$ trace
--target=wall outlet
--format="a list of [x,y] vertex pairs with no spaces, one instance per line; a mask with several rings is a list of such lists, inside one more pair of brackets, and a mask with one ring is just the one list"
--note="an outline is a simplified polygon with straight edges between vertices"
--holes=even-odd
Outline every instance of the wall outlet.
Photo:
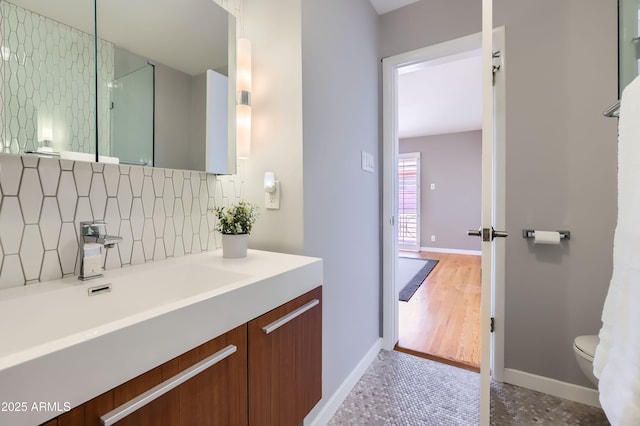
[[435,242],[436,241],[436,237],[435,235],[431,235],[431,239],[430,237],[431,242]]
[[436,186],[435,183],[431,183],[430,185],[430,189],[433,190],[435,190]]
[[275,180],[275,190],[272,192],[265,192],[265,208],[271,210],[275,210],[280,209],[280,182]]

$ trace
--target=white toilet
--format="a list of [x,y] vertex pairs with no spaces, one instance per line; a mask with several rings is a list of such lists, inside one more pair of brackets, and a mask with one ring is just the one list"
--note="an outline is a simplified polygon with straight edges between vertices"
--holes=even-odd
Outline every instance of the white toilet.
[[598,380],[593,373],[593,361],[596,348],[599,342],[599,337],[596,335],[583,335],[575,338],[573,348],[577,361],[581,369],[586,376],[593,384],[598,385]]

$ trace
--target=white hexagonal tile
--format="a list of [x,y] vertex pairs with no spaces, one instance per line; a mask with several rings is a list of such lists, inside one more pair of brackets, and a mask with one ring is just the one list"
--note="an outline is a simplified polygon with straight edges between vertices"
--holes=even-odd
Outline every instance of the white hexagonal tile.
[[154,261],[165,260],[167,256],[165,250],[163,239],[159,238],[158,238],[155,243],[155,249],[154,253],[153,258]]
[[144,176],[142,167],[132,167],[130,170],[129,176],[131,183],[132,192],[134,197],[138,197],[142,195],[142,191]]
[[132,204],[131,219],[130,217],[133,236],[134,241],[141,240],[143,231],[144,221],[145,220],[144,215],[141,198],[134,198]]
[[63,274],[62,273],[60,262],[57,250],[51,250],[45,251],[40,276],[40,281],[48,281],[62,278]]
[[2,274],[0,274],[0,288],[6,288],[19,286],[25,284],[25,280],[19,255],[15,254],[13,255],[6,255],[3,260],[2,267]]
[[77,201],[78,198],[72,172],[70,171],[62,171],[60,175],[60,181],[57,195],[58,205],[63,222],[69,222],[74,220]]
[[74,221],[77,230],[78,228],[79,230],[80,222],[85,221],[91,221],[95,218],[92,217],[92,212],[90,204],[89,197],[79,197],[78,199],[76,213]]
[[75,162],[71,160],[60,160],[60,166],[61,170],[72,171],[74,166]]
[[131,212],[132,198],[133,200],[132,193],[129,178],[129,176],[125,175],[121,175],[120,177],[118,189],[118,195],[117,195],[120,214],[121,219],[129,219]]
[[183,185],[182,198],[182,203],[184,212],[186,216],[190,216],[191,212],[192,202],[193,197],[190,184],[188,180],[185,180]]
[[224,204],[223,203],[222,184],[223,183],[218,180],[216,182],[215,188],[214,203],[214,207],[220,207]]
[[122,220],[120,224],[119,236],[122,237],[122,241],[118,244],[121,264],[126,265],[131,264],[131,259],[133,244],[133,237],[131,229],[131,224],[129,220]]
[[197,254],[202,252],[203,248],[200,241],[200,235],[198,234],[194,234],[192,242],[191,250],[191,254]]
[[94,163],[96,162],[92,163],[91,162],[92,170],[95,173],[102,173],[104,169],[105,164],[103,163]]
[[206,215],[202,215],[200,218],[200,239],[202,246],[203,250],[209,250],[208,244],[209,240],[209,233],[211,232],[208,225],[208,221]]
[[145,263],[145,259],[144,254],[142,243],[141,241],[134,241],[133,246],[131,258],[131,265],[133,265]]
[[167,220],[165,223],[163,240],[164,244],[165,251],[167,256],[173,256],[174,252],[175,242],[176,238],[174,225],[172,220]]
[[160,202],[157,202],[154,209],[153,220],[156,236],[158,238],[162,238],[164,235],[164,231],[166,216],[164,208],[164,204]]
[[144,223],[144,227],[142,235],[143,250],[145,255],[145,260],[152,260],[153,258],[155,247],[155,242],[156,238],[153,221],[152,219],[145,219]]
[[153,216],[153,212],[155,200],[155,195],[153,185],[153,181],[151,177],[145,176],[143,183],[142,196],[143,207],[144,213],[145,218],[150,218]]
[[108,198],[107,201],[105,213],[106,232],[111,235],[118,235],[119,231],[120,223],[120,217],[119,212],[118,203],[116,198]]
[[174,171],[172,179],[173,187],[175,194],[176,197],[180,197],[182,196],[182,192],[184,181],[184,174],[179,171]]
[[18,193],[23,167],[22,162],[20,157],[15,155],[0,155],[0,184],[2,188],[3,195],[17,195]]
[[143,173],[145,177],[147,176],[151,177],[153,172],[153,168],[151,167],[142,167]]
[[35,156],[26,155],[22,157],[23,167],[28,168],[37,168],[38,166],[39,158]]
[[108,197],[113,197],[118,195],[118,190],[120,175],[120,171],[118,165],[112,164],[106,164],[103,173]]
[[58,240],[62,223],[58,208],[58,204],[56,198],[52,197],[45,197],[43,204],[43,213],[39,222],[40,230],[43,240],[45,250],[52,250],[57,248],[58,244]]
[[175,243],[173,253],[173,257],[181,257],[185,255],[185,251],[184,244],[182,238],[177,236],[175,240]]
[[217,250],[219,246],[217,245],[216,236],[217,232],[211,232],[208,234],[207,251],[212,251]]
[[69,274],[74,273],[79,247],[74,223],[63,223],[60,235],[60,238],[57,251],[59,255],[63,274]]
[[192,203],[191,213],[191,217],[193,230],[194,233],[199,233],[200,231],[200,219],[202,215],[200,212],[199,201],[196,197]]
[[91,167],[91,163],[79,161],[74,163],[73,172],[78,196],[89,196],[91,180],[93,172]]
[[176,200],[174,191],[173,187],[173,183],[172,179],[167,178],[165,183],[163,199],[162,200],[164,205],[164,209],[167,215],[170,217],[173,215],[175,200]]
[[216,177],[218,176],[214,175],[208,174],[206,180],[206,184],[208,195],[209,198],[213,198],[215,195],[217,182],[216,184]]
[[20,250],[20,256],[26,280],[33,280],[39,278],[42,265],[42,261],[44,253],[44,249],[38,225],[26,225],[24,230],[22,242]]
[[200,191],[201,182],[200,179],[200,174],[195,172],[191,174],[190,182],[191,186],[191,192],[193,197],[197,197],[199,195]]
[[19,198],[25,223],[30,224],[36,224],[39,220],[43,196],[37,171],[36,169],[29,168],[25,168],[19,193]]
[[121,165],[119,166],[120,174],[123,175],[128,175],[130,174],[131,166]]
[[38,169],[41,184],[45,196],[55,196],[57,191],[58,184],[60,177],[60,165],[58,160],[53,159],[43,158],[40,162]]
[[2,243],[5,255],[16,254],[19,252],[20,244],[24,226],[22,215],[17,197],[4,197],[1,209],[0,210],[0,239]]
[[164,192],[165,180],[166,178],[164,169],[159,169],[157,168],[153,170],[153,182],[154,192],[156,197],[162,197]]
[[94,173],[92,178],[89,198],[94,220],[104,220],[107,197],[106,188],[103,175],[102,173]]
[[198,198],[199,199],[200,211],[201,214],[205,214],[207,211],[209,207],[209,200],[207,188],[205,184],[202,184],[200,188],[200,192]]
[[185,217],[183,208],[181,203],[176,203],[174,208],[173,215],[173,221],[176,232],[176,235],[182,235],[182,230],[184,225],[184,221]]
[[185,218],[182,233],[182,237],[184,245],[185,253],[189,253],[191,249],[194,235],[190,216],[186,217]]

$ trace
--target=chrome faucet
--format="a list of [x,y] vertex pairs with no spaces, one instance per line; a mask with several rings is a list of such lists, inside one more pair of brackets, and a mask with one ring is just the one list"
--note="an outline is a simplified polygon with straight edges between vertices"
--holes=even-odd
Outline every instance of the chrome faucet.
[[80,233],[82,237],[81,258],[81,267],[79,279],[86,280],[101,277],[103,269],[104,259],[104,255],[109,248],[113,248],[116,244],[122,241],[122,237],[117,236],[106,235],[106,223],[103,221],[84,221],[80,223]]
[[122,237],[118,236],[106,235],[106,223],[103,221],[84,221],[80,222],[81,230],[81,234],[83,238],[83,244],[90,243],[96,243],[101,244],[106,248],[113,248],[118,243],[122,241]]

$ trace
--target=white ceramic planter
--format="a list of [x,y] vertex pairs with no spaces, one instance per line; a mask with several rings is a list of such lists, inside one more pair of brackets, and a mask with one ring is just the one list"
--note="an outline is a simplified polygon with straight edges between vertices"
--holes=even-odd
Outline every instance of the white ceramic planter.
[[222,234],[223,258],[242,258],[247,256],[248,238],[248,234]]

